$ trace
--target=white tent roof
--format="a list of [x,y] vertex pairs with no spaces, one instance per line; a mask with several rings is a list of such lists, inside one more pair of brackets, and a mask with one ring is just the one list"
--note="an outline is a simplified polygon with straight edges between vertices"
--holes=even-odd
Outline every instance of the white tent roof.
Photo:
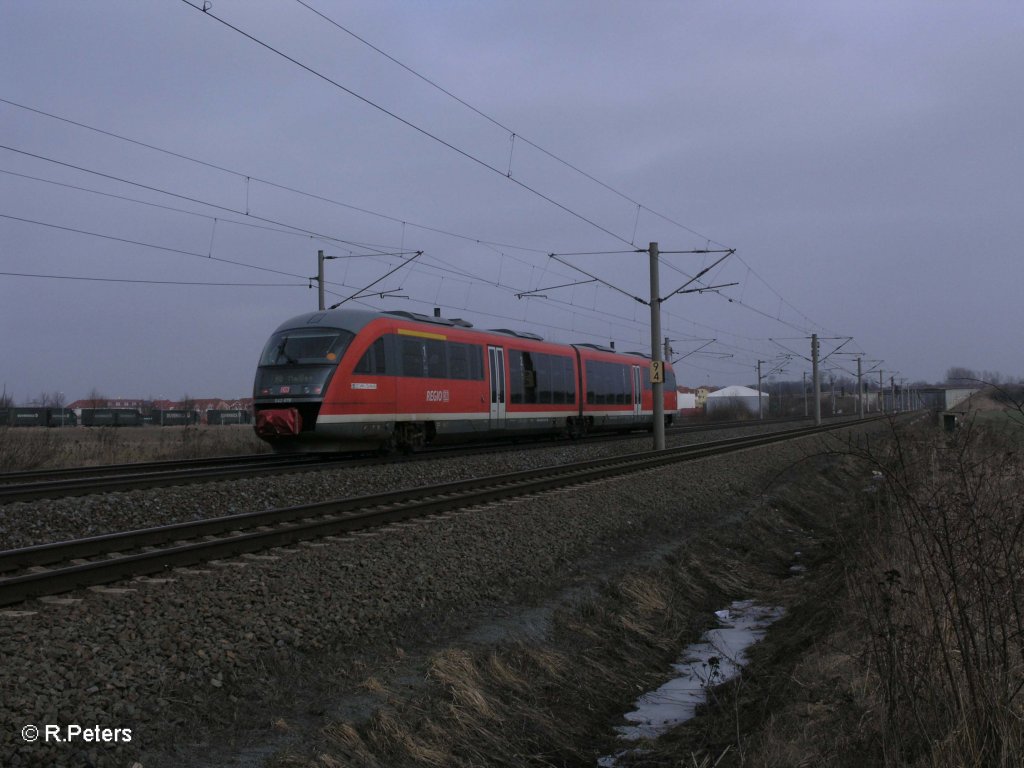
[[763,392],[759,393],[754,389],[737,385],[732,385],[708,394],[708,398],[722,398],[731,397],[735,398],[756,397],[760,394],[761,397],[769,397],[768,393]]

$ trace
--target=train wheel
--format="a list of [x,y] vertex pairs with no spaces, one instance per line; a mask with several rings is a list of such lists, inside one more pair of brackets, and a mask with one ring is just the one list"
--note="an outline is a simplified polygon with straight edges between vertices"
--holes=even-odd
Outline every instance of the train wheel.
[[586,434],[588,425],[586,420],[580,419],[569,419],[567,422],[568,435],[570,439],[577,440],[583,438]]
[[425,442],[425,432],[423,426],[418,424],[405,423],[396,425],[394,436],[395,445],[399,451],[406,454],[410,454],[419,448],[422,448]]

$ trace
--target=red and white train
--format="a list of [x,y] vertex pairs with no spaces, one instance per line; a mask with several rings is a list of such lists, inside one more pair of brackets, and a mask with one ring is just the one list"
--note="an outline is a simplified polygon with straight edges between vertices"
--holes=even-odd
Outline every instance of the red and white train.
[[[564,345],[546,342],[539,336],[502,329],[476,331],[468,322],[400,311],[334,310],[304,314],[284,322],[272,335],[262,354],[254,384],[255,430],[279,452],[413,449],[422,445],[506,436],[559,435],[581,436],[592,431],[652,429],[653,392],[650,380],[651,358],[587,344]],[[667,424],[675,410],[675,376],[666,363],[664,389]]]

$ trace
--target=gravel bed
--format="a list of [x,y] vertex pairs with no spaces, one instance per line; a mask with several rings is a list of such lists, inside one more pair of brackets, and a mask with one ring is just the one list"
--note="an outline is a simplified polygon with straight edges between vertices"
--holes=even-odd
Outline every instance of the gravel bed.
[[[649,450],[652,438],[645,436],[632,440],[586,443],[483,454],[477,456],[431,459],[380,466],[341,468],[190,485],[0,505],[0,550],[195,520],[413,487]],[[793,425],[773,425],[684,434],[668,439],[667,445],[682,445],[787,428]]]
[[[235,733],[248,745],[273,735],[276,703],[292,689],[294,667],[316,665],[326,678],[359,681],[366,672],[353,661],[376,650],[418,646],[468,628],[474,618],[493,614],[508,604],[537,602],[580,579],[587,567],[628,557],[639,547],[680,535],[695,525],[731,517],[779,471],[820,448],[820,439],[813,438],[604,481],[339,539],[280,549],[261,555],[169,573],[169,579],[125,583],[130,591],[90,590],[70,594],[74,602],[32,601],[13,611],[0,611],[0,721],[0,762],[6,766],[94,765],[125,766],[139,760],[146,768],[190,764]],[[26,744],[21,736],[24,725],[66,724],[132,729],[130,744]],[[389,467],[400,474],[357,481],[390,488],[398,476],[412,485],[419,473],[456,478],[468,472],[430,462]],[[358,483],[341,472],[341,478],[304,478],[313,497]],[[546,461],[536,452],[479,458],[507,469]],[[178,492],[200,509],[209,487]],[[250,702],[262,702],[260,719],[237,720]],[[579,457],[576,448],[555,451],[564,460]],[[278,490],[271,503],[283,503],[291,491]],[[621,445],[592,447],[601,451],[623,451]],[[259,486],[253,493],[274,494]]]

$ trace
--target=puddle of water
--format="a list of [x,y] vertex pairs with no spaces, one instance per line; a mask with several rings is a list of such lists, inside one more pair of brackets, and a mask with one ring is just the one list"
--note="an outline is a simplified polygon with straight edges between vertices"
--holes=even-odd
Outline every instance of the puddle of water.
[[[747,659],[746,650],[763,638],[771,624],[782,616],[783,608],[759,606],[748,600],[734,602],[727,609],[716,612],[720,626],[706,632],[700,641],[687,647],[680,660],[672,665],[677,676],[655,691],[646,693],[635,702],[635,710],[624,715],[628,724],[616,728],[619,738],[626,741],[655,738],[676,725],[694,717],[697,706],[705,702],[707,689],[722,684],[739,674]],[[624,752],[600,758],[597,765],[603,768],[613,768]]]

